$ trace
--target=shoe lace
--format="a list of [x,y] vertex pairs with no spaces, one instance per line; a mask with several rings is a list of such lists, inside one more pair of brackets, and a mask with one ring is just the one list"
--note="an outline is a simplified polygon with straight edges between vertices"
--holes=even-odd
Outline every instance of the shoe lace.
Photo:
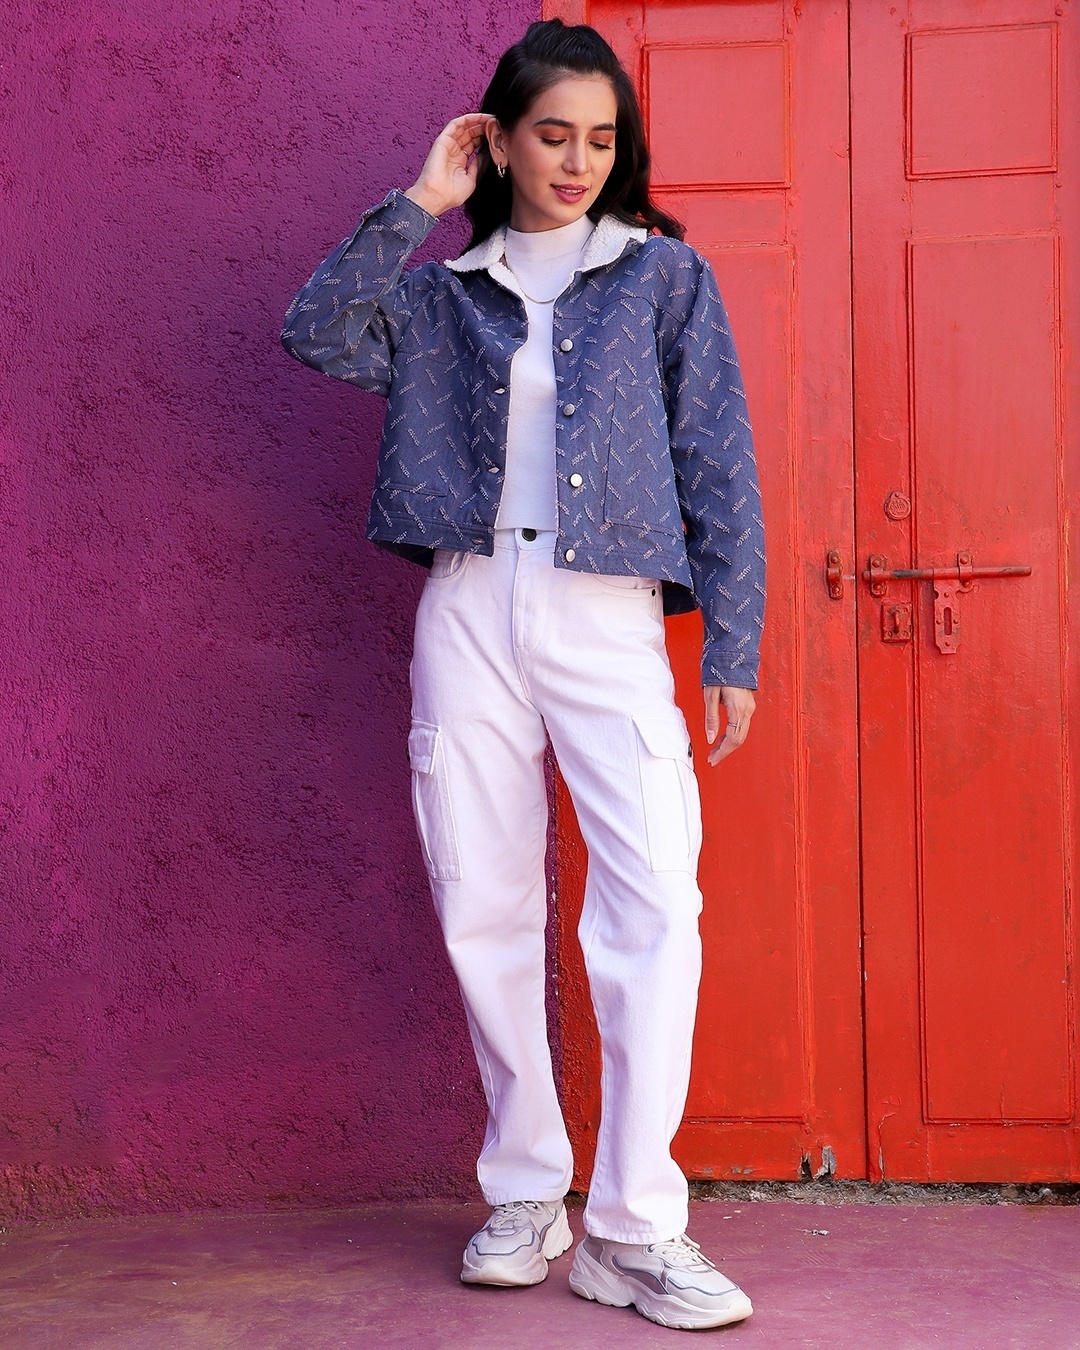
[[522,1219],[540,1212],[540,1203],[535,1201],[522,1200],[500,1204],[493,1207],[493,1211],[487,1226],[491,1232],[495,1232],[512,1230],[520,1226]]
[[684,1233],[670,1239],[647,1245],[646,1250],[659,1256],[667,1263],[681,1268],[704,1268],[712,1270],[717,1268],[701,1253],[700,1246]]

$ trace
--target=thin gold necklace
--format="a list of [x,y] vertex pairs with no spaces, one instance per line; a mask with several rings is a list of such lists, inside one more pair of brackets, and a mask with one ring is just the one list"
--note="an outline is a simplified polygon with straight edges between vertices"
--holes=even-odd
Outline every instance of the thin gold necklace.
[[503,264],[514,277],[517,284],[523,295],[529,300],[536,304],[543,305],[552,304],[558,297],[566,287],[565,286],[554,296],[549,299],[543,299],[535,297],[527,292],[517,275],[509,264],[504,250],[501,260]]

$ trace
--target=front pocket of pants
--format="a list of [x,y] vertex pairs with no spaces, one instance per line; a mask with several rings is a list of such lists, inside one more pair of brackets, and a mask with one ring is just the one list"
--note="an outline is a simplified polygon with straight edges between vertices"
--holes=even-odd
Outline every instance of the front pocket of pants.
[[635,715],[639,774],[650,864],[654,872],[677,871],[695,873],[701,844],[701,823],[699,795],[692,765],[688,734],[681,716],[675,711],[672,716]]
[[435,549],[432,566],[428,575],[434,580],[445,580],[455,575],[460,571],[468,556],[467,552],[439,549]]
[[461,873],[456,831],[450,798],[443,744],[439,726],[414,721],[409,734],[408,750],[412,773],[412,798],[415,819],[428,873],[432,880],[460,880]]
[[619,592],[628,593],[643,591],[653,594],[660,583],[654,579],[635,576],[619,575],[597,573],[593,575],[596,581],[606,589]]

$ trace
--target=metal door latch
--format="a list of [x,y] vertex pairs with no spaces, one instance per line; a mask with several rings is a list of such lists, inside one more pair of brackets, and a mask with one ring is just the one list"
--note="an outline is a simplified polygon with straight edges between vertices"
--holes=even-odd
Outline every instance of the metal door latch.
[[957,650],[960,636],[960,623],[959,608],[957,596],[961,588],[957,582],[935,579],[933,584],[934,596],[934,618],[935,642],[941,652],[952,655]]
[[912,608],[910,604],[881,605],[881,632],[882,640],[888,642],[906,642],[911,640],[913,635]]
[[[957,561],[954,567],[930,568],[890,569],[885,556],[874,554],[869,557],[867,570],[862,574],[874,596],[885,597],[891,579],[927,579],[934,583],[934,629],[936,646],[945,654],[954,654],[958,647],[961,629],[958,598],[960,594],[971,590],[975,579],[1030,575],[1031,565],[1009,565],[974,567],[970,550],[961,550],[956,554]],[[911,607],[903,605],[882,605],[882,641],[907,641],[911,635]]]
[[827,552],[826,559],[826,578],[829,597],[833,599],[842,599],[844,594],[842,565],[842,557],[840,551],[836,549],[832,549]]

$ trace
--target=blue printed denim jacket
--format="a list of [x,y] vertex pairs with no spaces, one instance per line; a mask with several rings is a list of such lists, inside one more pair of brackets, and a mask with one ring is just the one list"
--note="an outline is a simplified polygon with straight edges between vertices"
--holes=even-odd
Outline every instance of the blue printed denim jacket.
[[[661,579],[666,614],[701,608],[704,620],[703,683],[756,688],[765,596],[764,530],[751,431],[736,353],[711,265],[688,244],[624,223],[611,213],[602,216],[586,243],[579,268],[553,306],[553,348],[557,389],[555,439],[559,523],[554,565],[580,571]],[[437,220],[395,187],[322,264],[289,305],[280,339],[290,353],[313,368],[388,398],[366,535],[370,540],[427,567],[436,548],[490,554],[505,469],[511,359],[527,335],[527,315],[519,287],[504,259],[505,226],[455,260],[402,268]]]

